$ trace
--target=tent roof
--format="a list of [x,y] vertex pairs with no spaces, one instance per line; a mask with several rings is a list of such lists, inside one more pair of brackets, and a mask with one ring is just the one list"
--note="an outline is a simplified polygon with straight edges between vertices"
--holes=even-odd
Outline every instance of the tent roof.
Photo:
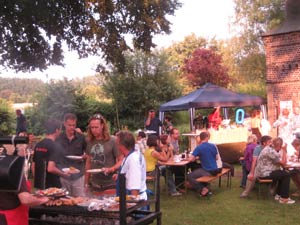
[[163,104],[160,107],[160,111],[170,111],[183,110],[187,110],[191,108],[208,108],[220,106],[221,107],[249,106],[261,105],[265,103],[264,99],[258,96],[254,96],[243,94],[233,92],[226,89],[210,83],[206,83],[205,85],[189,94]]

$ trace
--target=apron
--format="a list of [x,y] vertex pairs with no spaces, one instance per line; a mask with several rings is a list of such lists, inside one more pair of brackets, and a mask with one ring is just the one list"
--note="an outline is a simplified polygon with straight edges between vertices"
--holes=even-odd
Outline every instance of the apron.
[[[123,161],[118,171],[118,176],[116,182],[116,196],[119,196],[120,194],[120,183],[119,176],[121,172],[122,168],[126,161],[129,155],[133,153],[134,151],[134,149],[132,149]],[[126,192],[128,193],[127,189]]]
[[5,215],[7,223],[7,225],[28,225],[29,215],[28,210],[29,212],[29,207],[22,204],[21,205],[14,209],[8,210],[0,210],[0,214],[1,214]]
[[[0,214],[2,214],[5,216],[7,223],[7,225],[28,225],[29,215],[29,207],[22,204],[20,204],[17,208],[8,210],[0,210]],[[27,187],[30,191],[31,187],[31,183],[30,181],[26,181]]]

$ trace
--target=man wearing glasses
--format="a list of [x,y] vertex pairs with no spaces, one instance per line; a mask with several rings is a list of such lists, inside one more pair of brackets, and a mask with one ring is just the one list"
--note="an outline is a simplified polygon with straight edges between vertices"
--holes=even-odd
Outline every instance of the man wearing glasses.
[[95,169],[102,169],[101,172],[91,174],[86,172],[85,179],[85,186],[87,187],[91,184],[91,191],[103,191],[107,189],[115,188],[115,176],[114,176],[119,168],[121,163],[123,159],[123,155],[119,153],[115,138],[115,137],[110,135],[108,125],[104,117],[100,114],[96,114],[90,118],[87,131],[87,149],[86,170]]

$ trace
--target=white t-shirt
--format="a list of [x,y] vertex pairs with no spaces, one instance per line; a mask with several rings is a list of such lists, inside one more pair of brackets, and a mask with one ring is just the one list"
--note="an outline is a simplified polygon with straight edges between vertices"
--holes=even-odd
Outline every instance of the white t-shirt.
[[142,199],[146,200],[147,199],[146,188],[147,190],[146,183],[146,164],[145,159],[143,155],[140,151],[135,151],[129,155],[123,160],[122,165],[121,174],[125,174],[126,182],[126,189],[129,190],[139,190],[140,192],[140,199]]

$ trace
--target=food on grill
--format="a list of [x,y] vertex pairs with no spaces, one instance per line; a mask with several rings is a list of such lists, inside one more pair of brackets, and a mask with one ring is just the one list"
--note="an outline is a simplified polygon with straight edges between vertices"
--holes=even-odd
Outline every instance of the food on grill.
[[52,187],[44,190],[38,190],[36,193],[36,194],[46,196],[62,196],[66,194],[66,190],[64,189]]
[[84,201],[84,198],[82,197],[64,197],[66,198],[54,199],[50,200],[44,205],[49,206],[60,206],[62,205],[71,206],[79,204]]
[[[140,199],[138,194],[137,196],[134,195],[126,195],[126,200],[129,201],[139,200]],[[118,195],[116,198],[115,196],[115,201],[120,201],[120,197]]]

